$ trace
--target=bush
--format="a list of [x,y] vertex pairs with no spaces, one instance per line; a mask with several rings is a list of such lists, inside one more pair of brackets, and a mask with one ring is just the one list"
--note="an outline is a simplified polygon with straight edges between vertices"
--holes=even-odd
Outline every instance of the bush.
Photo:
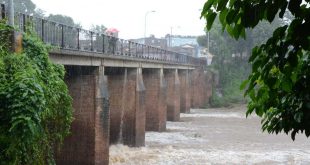
[[10,53],[8,40],[8,35],[12,29],[2,21],[0,24],[0,37],[2,42],[0,44],[0,164],[15,164],[19,165],[38,164],[55,164],[54,157],[54,151],[62,142],[64,137],[68,135],[72,119],[72,112],[71,97],[69,96],[67,87],[63,80],[65,72],[63,66],[51,63],[48,58],[48,47],[41,42],[37,37],[31,34],[24,34],[23,43],[24,51],[20,54]]

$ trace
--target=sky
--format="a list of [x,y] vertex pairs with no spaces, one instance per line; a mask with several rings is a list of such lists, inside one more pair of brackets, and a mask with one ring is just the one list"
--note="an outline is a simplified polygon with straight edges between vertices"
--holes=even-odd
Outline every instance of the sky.
[[[163,37],[167,34],[180,35],[192,35],[196,36],[205,34],[204,30],[205,20],[200,18],[200,13],[206,0],[89,0],[85,1],[77,0],[32,0],[38,7],[46,12],[46,14],[60,14],[72,17],[76,23],[80,23],[85,29],[89,29],[92,24],[97,25],[103,25],[109,28],[115,28],[119,30],[119,37],[124,39],[143,38],[145,32],[147,37],[153,34],[158,38]],[[145,26],[145,15],[146,17],[146,29]]]

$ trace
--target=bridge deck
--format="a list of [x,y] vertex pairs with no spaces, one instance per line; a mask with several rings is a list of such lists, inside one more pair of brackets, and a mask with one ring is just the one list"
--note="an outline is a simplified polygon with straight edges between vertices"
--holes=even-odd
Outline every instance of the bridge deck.
[[91,66],[96,66],[119,67],[129,67],[139,68],[137,67],[146,68],[160,68],[173,69],[171,68],[180,69],[194,69],[196,66],[192,64],[187,64],[170,61],[159,60],[154,58],[143,57],[137,58],[130,56],[116,55],[110,54],[110,55],[94,52],[87,52],[72,50],[59,49],[57,50],[52,50],[50,53],[50,59],[54,62],[59,64],[68,65]]

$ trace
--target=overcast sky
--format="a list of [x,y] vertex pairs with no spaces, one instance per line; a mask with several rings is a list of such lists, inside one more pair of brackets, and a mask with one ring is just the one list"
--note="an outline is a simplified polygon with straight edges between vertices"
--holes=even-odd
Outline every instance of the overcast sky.
[[204,30],[205,21],[200,19],[200,10],[203,6],[206,0],[88,0],[84,1],[78,0],[32,0],[37,6],[39,8],[47,12],[46,14],[52,13],[53,14],[63,14],[72,17],[74,21],[80,23],[84,28],[89,29],[90,25],[95,24],[102,24],[109,28],[117,28],[120,32],[119,37],[126,39],[143,37],[144,33],[145,15],[147,11],[155,10],[157,12],[147,14],[147,21],[146,36],[153,34],[157,37],[164,37],[166,34],[171,33],[171,26],[173,35],[200,35],[204,34]]

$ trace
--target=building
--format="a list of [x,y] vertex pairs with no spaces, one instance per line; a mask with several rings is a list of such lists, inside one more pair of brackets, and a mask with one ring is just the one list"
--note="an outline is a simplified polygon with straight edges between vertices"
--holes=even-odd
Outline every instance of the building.
[[157,47],[163,49],[167,49],[168,45],[167,44],[167,40],[164,38],[155,38],[155,36],[153,35],[149,36],[151,37],[143,38],[135,39],[131,39],[131,41],[136,42],[142,44],[149,45],[155,47]]

